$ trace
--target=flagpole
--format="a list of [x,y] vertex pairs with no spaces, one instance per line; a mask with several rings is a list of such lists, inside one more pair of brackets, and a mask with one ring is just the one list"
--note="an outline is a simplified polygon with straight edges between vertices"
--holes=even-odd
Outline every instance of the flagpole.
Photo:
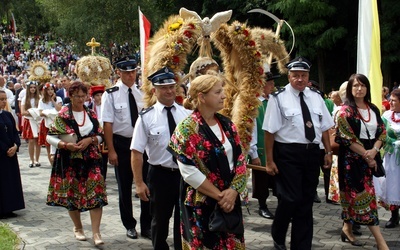
[[382,91],[383,81],[381,67],[381,59],[380,36],[379,17],[378,15],[377,0],[359,0],[358,25],[357,61],[357,73],[363,74],[368,77],[371,87],[371,101],[381,109],[382,103]]

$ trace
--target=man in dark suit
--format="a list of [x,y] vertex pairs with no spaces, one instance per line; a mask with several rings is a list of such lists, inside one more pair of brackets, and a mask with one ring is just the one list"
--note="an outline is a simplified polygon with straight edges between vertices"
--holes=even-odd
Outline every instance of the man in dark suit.
[[57,89],[56,96],[62,97],[60,98],[63,100],[63,104],[69,103],[68,90],[69,90],[70,82],[70,78],[66,75],[65,74],[62,78],[61,82],[62,84],[62,88],[58,90]]

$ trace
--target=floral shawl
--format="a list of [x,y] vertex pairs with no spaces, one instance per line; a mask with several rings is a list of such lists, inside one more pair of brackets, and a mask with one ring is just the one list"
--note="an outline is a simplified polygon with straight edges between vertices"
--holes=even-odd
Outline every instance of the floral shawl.
[[[168,149],[179,161],[185,164],[196,166],[206,177],[213,184],[221,191],[230,188],[234,189],[240,194],[246,190],[246,184],[247,180],[246,173],[246,164],[239,137],[236,127],[229,119],[218,113],[215,114],[216,118],[220,121],[226,137],[232,145],[234,161],[234,167],[231,172],[225,150],[222,144],[212,131],[205,121],[197,109],[193,113],[179,124],[171,138]],[[192,206],[198,206],[205,202],[206,196],[190,186],[186,186],[186,193],[182,195],[185,205]]]
[[[347,105],[343,105],[341,109],[338,116],[337,121],[337,135],[335,139],[336,142],[347,147],[353,143],[357,143],[364,147],[364,146],[360,139],[359,140],[361,129],[361,120],[358,112],[356,108]],[[377,120],[378,125],[375,137],[376,140],[380,140],[385,143],[386,136],[386,132],[384,124],[381,118],[379,110],[374,104],[370,103],[370,107],[373,112],[375,112]]]
[[[93,128],[91,132],[87,136],[83,137],[80,134],[78,125],[73,115],[72,111],[71,104],[66,105],[59,112],[58,116],[55,118],[54,122],[50,127],[48,133],[50,135],[75,134],[77,135],[79,141],[86,137],[98,136],[103,136],[103,132],[98,122],[96,113],[85,106],[84,107],[90,119],[93,124]],[[101,159],[101,154],[96,145],[90,144],[87,149],[83,151],[69,152],[69,157],[72,159],[81,159],[85,160],[94,159]]]
[[[375,140],[380,140],[385,144],[386,136],[386,132],[384,124],[380,116],[379,109],[374,105],[370,103],[370,107],[373,112],[375,112],[377,121],[377,128],[375,138],[370,141],[360,139],[361,127],[362,122],[357,108],[346,105],[342,106],[337,121],[337,128],[335,141],[340,145],[338,158],[339,174],[341,176],[341,169],[345,169],[347,174],[345,178],[347,185],[358,192],[360,192],[365,189],[364,183],[365,181],[369,182],[369,176],[366,180],[364,175],[372,176],[371,170],[361,156],[349,149],[350,145],[353,143],[357,143],[367,149],[371,148],[370,142],[372,145]],[[342,187],[344,179],[339,178],[339,183]],[[367,146],[363,144],[367,142]]]

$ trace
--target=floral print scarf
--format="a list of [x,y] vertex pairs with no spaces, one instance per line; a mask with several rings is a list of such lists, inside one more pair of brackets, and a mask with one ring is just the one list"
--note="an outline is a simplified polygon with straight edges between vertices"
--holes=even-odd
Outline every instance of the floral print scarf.
[[[178,160],[185,164],[196,166],[206,177],[213,184],[220,190],[231,188],[241,194],[246,188],[246,164],[239,137],[236,127],[228,118],[216,112],[215,116],[221,124],[226,137],[232,145],[234,162],[234,167],[231,172],[230,169],[225,149],[219,140],[212,131],[205,121],[197,109],[193,113],[179,124],[171,138],[168,149]],[[186,189],[185,205],[196,206],[202,204],[207,197],[189,185]]]

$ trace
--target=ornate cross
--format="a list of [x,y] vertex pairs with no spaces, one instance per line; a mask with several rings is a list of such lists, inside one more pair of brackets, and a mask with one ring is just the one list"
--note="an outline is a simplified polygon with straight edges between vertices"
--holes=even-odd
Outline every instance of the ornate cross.
[[90,47],[91,47],[91,54],[94,55],[95,51],[95,47],[99,47],[100,45],[100,43],[96,42],[95,38],[93,37],[90,42],[87,42],[86,45]]

